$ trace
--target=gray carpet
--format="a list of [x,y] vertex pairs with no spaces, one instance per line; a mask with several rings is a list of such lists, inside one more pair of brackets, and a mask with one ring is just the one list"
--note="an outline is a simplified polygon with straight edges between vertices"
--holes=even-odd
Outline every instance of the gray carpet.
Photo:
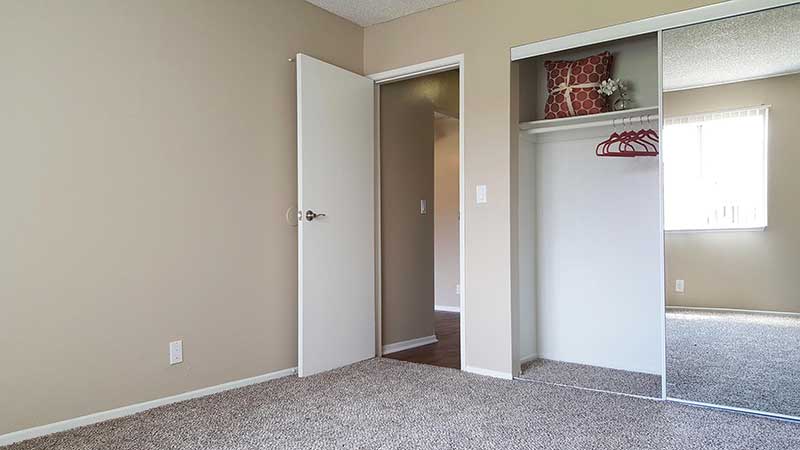
[[522,372],[518,378],[533,381],[613,392],[656,398],[661,398],[661,375],[657,375],[578,364],[542,359],[537,359],[523,365]]
[[796,416],[800,416],[800,316],[731,312],[716,312],[670,308],[667,313],[667,392],[670,397]]
[[784,450],[800,448],[800,424],[663,402],[533,383],[492,379],[454,370],[385,359],[376,359],[305,379],[289,377],[155,409],[132,416],[21,443],[4,450],[132,450],[359,449],[479,449],[626,450],[637,449]]

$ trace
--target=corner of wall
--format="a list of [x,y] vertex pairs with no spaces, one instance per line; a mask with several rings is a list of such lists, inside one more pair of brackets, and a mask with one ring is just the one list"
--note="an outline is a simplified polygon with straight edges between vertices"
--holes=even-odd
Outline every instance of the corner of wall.
[[367,53],[366,48],[366,27],[361,27],[361,54],[362,52],[361,59],[362,63],[361,72],[364,76],[369,75],[367,72],[367,64],[366,57]]

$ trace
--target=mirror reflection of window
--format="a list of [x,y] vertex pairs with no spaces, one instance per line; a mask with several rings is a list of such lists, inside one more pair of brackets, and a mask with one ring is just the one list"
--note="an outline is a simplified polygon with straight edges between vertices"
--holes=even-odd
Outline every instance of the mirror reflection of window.
[[666,119],[664,127],[664,141],[665,227],[666,231],[764,228],[767,224],[766,192],[767,188],[767,106],[748,109]]

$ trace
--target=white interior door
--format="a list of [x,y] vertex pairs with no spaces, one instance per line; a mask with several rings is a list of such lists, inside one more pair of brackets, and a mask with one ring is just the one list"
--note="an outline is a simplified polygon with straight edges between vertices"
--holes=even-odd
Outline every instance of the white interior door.
[[299,223],[299,331],[298,374],[302,377],[343,366],[375,356],[375,265],[374,192],[374,85],[372,80],[301,54],[297,58],[298,136],[298,206],[301,216]]

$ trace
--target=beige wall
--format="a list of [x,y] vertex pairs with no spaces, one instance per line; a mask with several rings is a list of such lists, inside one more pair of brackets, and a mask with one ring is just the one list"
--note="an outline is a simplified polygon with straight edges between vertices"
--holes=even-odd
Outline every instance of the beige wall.
[[[618,0],[609,2],[571,1],[545,3],[526,0],[463,0],[417,14],[367,28],[365,34],[365,73],[373,73],[457,54],[465,54],[464,89],[465,164],[466,208],[461,219],[466,221],[466,311],[466,351],[462,358],[466,365],[508,374],[512,373],[512,343],[516,339],[512,324],[511,279],[511,157],[511,79],[509,57],[510,47],[714,3],[708,0],[688,0],[650,1]],[[475,187],[478,183],[488,185],[488,204],[475,205]]]
[[[433,120],[433,107],[431,103],[413,95],[419,80],[409,80],[383,86],[380,90],[381,190],[382,344],[386,345],[434,334],[434,225],[432,212],[434,207]],[[420,201],[424,198],[428,203],[429,214],[420,215]]]
[[459,122],[457,118],[443,117],[436,120],[434,124],[435,137],[434,146],[434,208],[435,288],[435,306],[460,307],[460,298],[455,287],[459,284]]
[[[0,434],[296,366],[297,345],[296,228],[287,227],[283,212],[296,201],[295,67],[286,60],[301,51],[361,73],[363,29],[299,0],[200,1],[196,0],[78,1],[6,0],[0,7],[0,53],[3,67],[0,88],[0,204],[4,205],[0,225]],[[185,363],[168,367],[168,341],[184,339]]]
[[[7,0],[0,7],[0,52],[4,66],[0,95],[0,151],[12,164],[0,164],[0,202],[5,220],[0,221],[0,302],[0,346],[4,365],[0,375],[0,433],[41,424],[294,366],[296,362],[296,230],[285,225],[283,211],[296,202],[296,167],[294,67],[285,60],[299,50],[357,72],[373,73],[460,53],[466,54],[465,95],[467,230],[467,365],[508,373],[511,369],[510,240],[510,47],[715,2],[711,0],[556,2],[465,0],[363,30],[299,0],[173,0],[50,2],[42,0]],[[184,338],[186,363],[178,367],[166,366],[168,340]],[[474,205],[474,185],[488,184],[489,204]]]
[[[434,334],[434,213],[436,209],[434,191],[434,110],[452,109],[452,97],[456,100],[454,109],[458,112],[458,75],[457,70],[384,85],[380,88],[381,192],[382,344],[386,345]],[[428,214],[420,215],[420,201],[424,198],[428,203]]]
[[[800,178],[796,175],[800,164],[800,129],[797,125],[797,119],[800,115],[800,74],[669,93],[664,94],[664,111],[666,117],[765,104],[772,104],[769,115],[768,207],[768,228],[763,231],[736,232],[666,233],[667,304],[675,306],[719,307],[777,311],[800,312],[800,279],[797,274],[800,257],[800,214],[797,207],[797,200],[800,195]],[[674,292],[675,279],[685,279],[685,294],[679,294]]]

